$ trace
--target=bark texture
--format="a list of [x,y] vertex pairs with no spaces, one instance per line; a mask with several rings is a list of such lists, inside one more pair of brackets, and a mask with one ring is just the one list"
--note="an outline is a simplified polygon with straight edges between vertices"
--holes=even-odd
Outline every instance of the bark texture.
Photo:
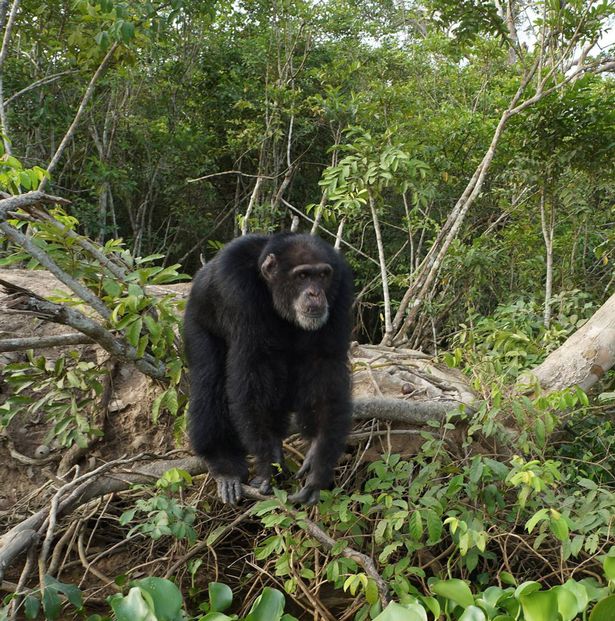
[[[534,369],[531,375],[537,379],[542,389],[547,393],[577,385],[587,392],[615,363],[615,293],[599,309],[583,326],[572,335],[556,350],[547,357],[544,362]],[[525,376],[521,382],[530,383],[531,377]]]

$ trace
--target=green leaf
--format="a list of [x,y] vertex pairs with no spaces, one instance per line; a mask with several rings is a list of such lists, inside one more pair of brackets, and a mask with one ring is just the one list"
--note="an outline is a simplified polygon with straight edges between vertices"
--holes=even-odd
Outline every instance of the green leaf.
[[515,591],[514,596],[518,600],[522,595],[526,595],[534,592],[540,590],[541,586],[539,582],[533,581],[526,581],[517,587]]
[[132,521],[137,510],[138,509],[134,508],[129,510],[125,511],[120,515],[119,522],[120,525],[124,526]]
[[561,616],[561,621],[573,621],[576,617],[578,612],[580,612],[584,609],[579,607],[577,599],[574,593],[570,590],[561,586],[557,586],[549,590],[556,594],[558,610]]
[[151,416],[153,424],[156,424],[158,420],[162,403],[167,391],[165,391],[158,395],[152,404]]
[[604,558],[603,565],[604,572],[606,577],[611,581],[615,581],[615,556],[612,549],[610,553]]
[[53,621],[59,617],[61,609],[61,604],[56,590],[52,587],[46,587],[44,590],[42,600],[44,612],[46,619]]
[[576,600],[577,609],[575,614],[585,611],[590,600],[588,590],[585,585],[578,582],[573,579],[569,579],[566,583],[561,586],[561,588],[567,590],[573,594]]
[[269,587],[265,587],[253,606],[245,621],[279,621],[284,611],[285,599],[282,593],[275,589]]
[[182,596],[177,586],[167,579],[156,577],[149,577],[144,579],[135,581],[134,585],[149,594],[154,605],[154,610],[158,621],[174,621],[179,615],[182,605]]
[[158,621],[153,609],[153,605],[148,595],[150,601],[146,601],[145,597],[148,594],[144,592],[138,587],[132,587],[126,596],[119,594],[112,596],[108,600],[115,614],[116,621]]
[[459,619],[459,621],[487,621],[485,614],[481,609],[476,606],[472,605],[472,606],[467,607]]
[[520,601],[526,621],[559,621],[559,617],[557,595],[552,591],[537,591],[520,597]]
[[109,36],[107,32],[105,31],[101,31],[95,36],[95,40],[102,50],[104,51],[108,48],[109,44]]
[[474,598],[467,584],[463,581],[459,579],[450,579],[448,580],[439,580],[434,582],[430,585],[430,589],[436,594],[446,598],[465,608],[474,604]]
[[415,510],[410,517],[408,521],[408,526],[409,532],[412,537],[415,541],[419,541],[423,534],[423,525],[421,515],[419,510]]
[[133,322],[129,326],[126,331],[126,338],[130,345],[136,348],[139,343],[139,338],[141,333],[143,320],[139,318]]
[[80,611],[83,607],[83,601],[81,591],[76,585],[64,583],[59,581],[52,576],[46,575],[44,581],[46,589],[50,588],[65,595],[71,604]]
[[24,609],[25,615],[27,619],[36,619],[38,615],[40,607],[40,602],[39,598],[29,594],[24,598]]
[[549,523],[551,530],[557,539],[563,542],[568,540],[569,536],[569,530],[568,525],[564,517],[558,516],[552,516]]
[[429,543],[435,543],[439,541],[442,534],[442,521],[436,512],[431,509],[421,510],[421,512],[426,521],[429,538],[428,539]]
[[103,288],[106,293],[114,299],[119,297],[121,293],[121,286],[117,281],[106,278],[103,281]]
[[123,22],[120,29],[123,42],[128,42],[134,35],[135,29],[134,25],[130,22]]
[[226,584],[215,582],[210,582],[208,591],[211,610],[217,612],[222,612],[231,606],[233,597],[231,589]]
[[365,593],[366,601],[371,605],[375,604],[379,599],[379,595],[378,588],[376,582],[372,579],[368,579],[367,585],[365,589]]
[[417,604],[413,604],[409,607],[405,607],[395,602],[391,602],[384,611],[375,618],[374,621],[427,621],[427,615],[424,609]]
[[589,621],[613,621],[615,618],[615,595],[611,595],[597,603],[590,614]]

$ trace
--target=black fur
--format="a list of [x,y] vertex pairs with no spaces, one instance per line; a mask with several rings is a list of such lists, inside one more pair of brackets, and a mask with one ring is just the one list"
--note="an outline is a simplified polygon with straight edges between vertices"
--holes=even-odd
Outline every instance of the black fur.
[[[317,502],[320,490],[330,485],[333,470],[345,445],[351,417],[350,382],[347,356],[350,334],[350,310],[352,302],[352,277],[347,264],[333,248],[318,238],[306,235],[282,233],[271,236],[249,235],[233,240],[196,274],[185,313],[184,337],[190,372],[191,390],[189,432],[194,451],[206,460],[209,470],[218,482],[218,491],[223,501],[234,503],[241,497],[241,481],[247,480],[246,453],[256,457],[256,479],[252,482],[269,492],[273,463],[282,463],[281,443],[287,432],[290,412],[296,412],[301,434],[312,442],[299,476],[307,474],[305,486],[290,500],[309,503]],[[329,313],[325,324],[321,328],[308,330],[280,315],[280,304],[288,306],[297,295],[287,277],[292,268],[304,263],[329,265],[334,269],[327,278],[325,290]],[[276,275],[268,280],[260,270],[270,254],[275,256]],[[272,297],[275,293],[281,301],[275,310]]]

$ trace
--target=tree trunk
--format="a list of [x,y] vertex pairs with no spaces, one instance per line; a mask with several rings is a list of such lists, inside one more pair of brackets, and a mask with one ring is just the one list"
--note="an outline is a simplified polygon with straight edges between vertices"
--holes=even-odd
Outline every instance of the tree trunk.
[[553,246],[555,219],[554,208],[551,200],[549,215],[548,218],[545,210],[545,196],[546,192],[544,186],[541,191],[540,204],[541,224],[542,232],[545,244],[546,258],[545,300],[544,305],[543,323],[546,328],[549,328],[551,319],[552,286],[553,278]]
[[384,338],[388,340],[392,335],[391,308],[388,279],[386,264],[386,260],[379,221],[373,196],[369,194],[369,202],[372,218],[378,251],[381,274],[384,308],[385,337]]
[[[534,369],[531,374],[537,379],[542,389],[548,393],[569,387],[578,386],[586,391],[594,385],[615,363],[615,293],[599,309],[583,326],[572,335],[556,350],[549,355],[544,362]],[[526,374],[520,383],[527,382],[530,378]]]

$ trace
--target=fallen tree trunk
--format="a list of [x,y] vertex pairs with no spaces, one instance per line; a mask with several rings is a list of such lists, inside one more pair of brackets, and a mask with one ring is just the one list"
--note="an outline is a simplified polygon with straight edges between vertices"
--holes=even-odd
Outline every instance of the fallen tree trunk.
[[[99,496],[128,489],[134,483],[146,483],[161,477],[164,472],[172,468],[179,468],[193,475],[200,474],[205,471],[204,463],[198,457],[188,457],[183,459],[151,461],[131,470],[121,470],[122,467],[146,457],[139,456],[134,458],[117,460],[67,483],[59,489],[54,497],[58,501],[38,511],[12,528],[0,537],[0,582],[6,569],[14,558],[23,552],[40,536],[44,535],[50,521],[69,514],[78,507]],[[114,468],[115,472],[106,472]]]
[[615,293],[607,300],[589,320],[529,374],[524,374],[518,384],[533,385],[535,379],[543,391],[547,393],[577,386],[587,392],[615,363]]

